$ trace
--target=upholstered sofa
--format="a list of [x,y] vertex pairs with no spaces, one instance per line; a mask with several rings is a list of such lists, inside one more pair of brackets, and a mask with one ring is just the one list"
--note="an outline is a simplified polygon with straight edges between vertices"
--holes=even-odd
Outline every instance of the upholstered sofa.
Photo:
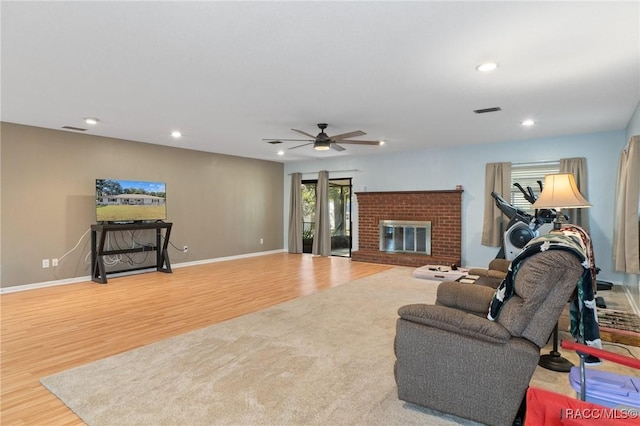
[[537,253],[522,261],[514,281],[514,295],[506,300],[496,321],[487,320],[489,305],[495,291],[490,287],[454,282],[444,282],[438,287],[436,305],[416,304],[400,307],[394,348],[396,356],[395,375],[399,398],[405,401],[490,425],[511,425],[517,414],[539,359],[540,350],[547,342],[583,271],[580,261],[570,252],[557,250]]
[[477,285],[484,285],[493,288],[497,288],[506,275],[511,261],[509,260],[498,258],[491,260],[487,268],[473,268],[468,271],[468,275],[475,275],[479,276],[475,283]]

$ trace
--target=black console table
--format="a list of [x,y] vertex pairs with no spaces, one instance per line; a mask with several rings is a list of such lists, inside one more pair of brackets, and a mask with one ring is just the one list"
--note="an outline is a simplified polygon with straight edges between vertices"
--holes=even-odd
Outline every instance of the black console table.
[[[103,284],[107,282],[106,276],[107,274],[103,257],[111,255],[152,251],[156,251],[156,268],[158,272],[170,273],[172,272],[169,259],[168,250],[168,246],[172,223],[164,222],[152,223],[110,224],[97,224],[91,225],[91,276],[93,281]],[[106,236],[108,232],[123,231],[143,230],[146,229],[156,229],[156,242],[155,246],[151,245],[122,249],[110,250],[105,250]],[[165,229],[164,242],[162,242],[162,230]],[[115,271],[109,273],[117,273],[126,271]],[[98,240],[98,232],[100,235]]]

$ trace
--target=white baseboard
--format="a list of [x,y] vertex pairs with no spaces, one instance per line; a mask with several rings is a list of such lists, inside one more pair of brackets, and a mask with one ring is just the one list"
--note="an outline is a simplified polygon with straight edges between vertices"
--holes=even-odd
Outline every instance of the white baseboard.
[[62,285],[73,284],[90,281],[90,276],[85,276],[81,277],[78,277],[67,279],[56,280],[37,283],[0,288],[0,294],[12,293],[17,292],[50,287]]
[[274,250],[262,252],[249,253],[245,254],[232,256],[217,258],[207,259],[195,261],[178,263],[174,265],[172,263],[172,268],[177,268],[193,266],[226,261],[230,260],[234,260],[253,257],[272,254],[287,252],[283,249],[278,249]]
[[[90,276],[79,277],[28,284],[24,285],[12,286],[4,288],[0,288],[0,294],[4,294],[56,286],[86,282],[91,280]],[[266,255],[285,252],[287,250],[281,249],[262,252],[257,252],[231,256],[179,263],[171,265],[172,269],[192,266],[232,260],[247,258]],[[157,271],[153,266],[147,269],[110,274],[109,277],[119,277]]]

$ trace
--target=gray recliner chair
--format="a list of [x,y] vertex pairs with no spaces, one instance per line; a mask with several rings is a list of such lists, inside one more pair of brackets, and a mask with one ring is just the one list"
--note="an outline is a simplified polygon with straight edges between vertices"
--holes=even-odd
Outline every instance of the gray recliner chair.
[[539,359],[541,347],[546,344],[584,269],[576,256],[569,252],[560,250],[550,250],[533,255],[523,260],[514,281],[514,295],[506,300],[496,321],[491,321],[486,318],[495,289],[456,282],[444,282],[438,287],[436,305],[416,304],[400,307],[395,342],[395,377],[398,389],[398,396],[401,400],[490,425],[512,425]]

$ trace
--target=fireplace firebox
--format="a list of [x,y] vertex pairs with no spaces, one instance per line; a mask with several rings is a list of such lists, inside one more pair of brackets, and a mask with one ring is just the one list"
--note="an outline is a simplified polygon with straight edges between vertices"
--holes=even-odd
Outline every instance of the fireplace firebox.
[[379,247],[380,251],[392,253],[411,253],[431,255],[431,222],[427,221],[411,221],[389,220],[381,220],[379,223],[380,245]]

